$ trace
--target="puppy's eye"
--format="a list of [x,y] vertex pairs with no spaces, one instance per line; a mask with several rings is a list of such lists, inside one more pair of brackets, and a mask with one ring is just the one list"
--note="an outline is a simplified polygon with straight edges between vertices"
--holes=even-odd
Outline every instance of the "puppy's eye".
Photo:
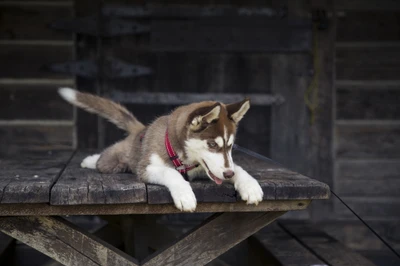
[[213,141],[209,141],[211,142],[208,142],[208,146],[211,148],[216,148],[217,147],[217,143]]

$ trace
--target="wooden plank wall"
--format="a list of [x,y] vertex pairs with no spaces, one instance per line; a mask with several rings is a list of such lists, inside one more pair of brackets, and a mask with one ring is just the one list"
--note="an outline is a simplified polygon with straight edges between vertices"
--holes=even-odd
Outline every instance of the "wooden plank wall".
[[[338,194],[364,218],[386,220],[398,219],[400,215],[400,80],[400,37],[399,33],[400,23],[400,1],[365,1],[348,1],[336,0],[337,22],[336,55],[336,96],[335,153],[336,157],[334,187]],[[338,202],[335,206],[338,213],[343,217],[351,217],[350,213]]]
[[[203,93],[271,93],[272,64],[278,55],[269,53],[251,52],[207,52],[185,51],[170,52],[160,51],[148,51],[151,44],[148,32],[140,35],[132,35],[113,38],[104,42],[102,48],[105,56],[111,56],[132,64],[136,64],[152,68],[152,75],[132,78],[116,79],[106,81],[105,92],[119,91],[128,92],[180,92]],[[238,144],[265,155],[270,155],[270,126],[271,106],[253,106],[240,125],[238,135]],[[133,112],[143,123],[150,123],[156,117],[168,113],[177,106],[171,105],[126,104],[129,110]],[[220,4],[225,4],[235,7],[245,6],[256,7],[282,7],[286,1],[281,2],[253,0],[254,1],[237,1],[221,3],[210,3],[199,1],[184,2],[180,1],[168,1],[170,5],[179,5],[210,6]],[[117,130],[113,124],[106,123],[105,138],[104,144],[108,145],[124,137],[124,132]],[[143,5],[142,1],[133,0],[125,1],[115,1],[107,0],[103,4]],[[147,5],[164,6],[164,1],[153,0],[145,1]]]
[[74,55],[74,43],[72,34],[55,31],[49,28],[48,24],[58,19],[73,17],[73,1],[63,1],[0,1],[0,148],[0,155],[7,155],[27,149],[37,150],[70,149],[75,145],[74,136],[74,109],[60,99],[56,91],[59,86],[74,86],[74,79],[69,76],[47,72],[44,68],[46,64],[61,62],[73,59]]

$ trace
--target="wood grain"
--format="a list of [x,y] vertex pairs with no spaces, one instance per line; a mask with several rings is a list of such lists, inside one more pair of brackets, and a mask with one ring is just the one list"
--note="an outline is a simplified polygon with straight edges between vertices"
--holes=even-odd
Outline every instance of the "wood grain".
[[[196,196],[197,202],[236,202],[236,192],[232,184],[223,184],[219,186],[214,183],[213,181],[204,179],[206,180],[195,181],[190,184]],[[173,201],[169,191],[166,187],[155,185],[147,185],[147,189],[148,201],[149,204],[159,204],[172,203]]]
[[49,26],[49,24],[57,20],[71,18],[73,11],[72,7],[58,6],[28,5],[17,5],[6,5],[1,7],[0,12],[1,21],[0,28],[0,40],[72,40],[72,34],[60,31],[52,30]]
[[400,16],[400,12],[389,11],[385,12],[380,12],[375,10],[373,11],[366,11],[362,12],[358,11],[351,11],[347,12],[342,16],[338,16],[337,33],[337,41],[344,42],[374,42],[395,41],[399,41],[400,37],[398,33],[400,29],[398,22]]
[[172,20],[168,20],[152,21],[151,28],[151,49],[157,51],[167,51],[171,52],[184,51],[196,51],[219,52],[223,51],[236,52],[302,52],[311,50],[311,26],[303,21],[298,21],[295,26],[287,19],[261,19],[257,20],[249,18],[221,19],[214,19],[210,18],[206,20],[190,20],[186,21]]
[[68,119],[72,120],[73,116],[73,110],[72,106],[62,99],[57,92],[57,88],[61,85],[55,84],[53,85],[28,85],[24,86],[12,85],[0,85],[0,119]]
[[388,0],[379,1],[379,4],[377,4],[376,0],[336,0],[335,5],[336,10],[341,10],[362,11],[370,11],[374,10],[375,11],[379,10],[386,11],[400,10],[400,4],[398,1]]
[[[355,195],[343,197],[342,198],[356,213],[364,219],[369,220],[374,220],[377,216],[381,220],[391,220],[400,218],[399,207],[400,209],[400,202],[397,194],[393,197],[386,196],[380,197],[373,197],[368,195],[360,196]],[[343,204],[335,200],[335,211],[338,216],[344,219],[352,219],[354,216]],[[395,184],[388,184],[391,185],[397,185]]]
[[46,70],[46,65],[68,61],[72,60],[73,56],[73,48],[66,46],[46,46],[40,45],[36,46],[14,45],[0,45],[0,58],[3,58],[0,62],[0,78],[64,78],[69,76],[65,74],[53,73]]
[[[310,146],[310,132],[309,128],[310,122],[310,117],[307,111],[307,108],[304,103],[304,95],[310,80],[308,70],[310,66],[309,61],[311,58],[307,55],[297,55],[275,55],[272,64],[272,76],[274,77],[272,83],[272,93],[280,93],[285,99],[285,103],[277,108],[272,108],[271,129],[271,158],[289,168],[304,174],[309,174],[310,169],[307,162],[312,161],[313,154],[309,152]],[[297,62],[295,65],[291,62]]]
[[337,164],[336,177],[335,181],[337,193],[343,196],[385,196],[394,197],[400,194],[400,160],[340,160]]
[[95,265],[108,265],[111,263],[115,265],[128,265],[133,266],[138,264],[136,260],[94,236],[86,233],[72,224],[63,219],[55,217],[5,217],[0,219],[0,230],[7,234],[32,247],[65,265],[86,265],[90,266]]
[[[132,204],[103,204],[81,205],[60,205],[38,204],[0,204],[0,216],[49,216],[82,215],[110,215],[133,214],[169,214],[182,213],[172,204],[158,204],[134,203]],[[199,203],[196,208],[196,213],[236,212],[275,212],[297,210],[303,210],[310,204],[311,200],[273,200],[271,201],[264,201],[256,205],[248,205],[244,202],[228,203]]]
[[72,150],[73,146],[73,135],[74,129],[72,125],[53,126],[51,125],[12,125],[8,126],[0,126],[0,146],[2,147],[0,150],[0,155],[6,155],[17,154],[27,150],[47,151],[58,150]]
[[337,119],[391,119],[393,120],[400,119],[400,102],[397,100],[400,99],[400,90],[396,89],[371,89],[339,88],[337,91]]
[[48,203],[49,201],[50,189],[67,163],[69,158],[72,154],[72,152],[60,152],[52,154],[46,152],[42,152],[34,155],[19,155],[19,159],[0,159],[0,203]]
[[360,125],[356,124],[338,125],[336,128],[337,148],[336,153],[338,158],[395,158],[400,158],[400,126],[396,124],[390,125],[383,125],[371,123],[370,125]]
[[[379,239],[363,224],[356,220],[351,220],[323,222],[316,226],[328,234],[332,236],[346,246],[357,252],[363,250],[378,251],[378,250],[385,251],[389,251],[386,245]],[[371,220],[367,223],[382,237],[396,250],[400,251],[400,232],[398,229],[398,219],[385,221],[383,220]]]
[[397,59],[400,55],[399,49],[396,47],[378,47],[352,48],[353,47],[345,48],[337,48],[336,53],[336,67],[337,79],[342,80],[377,80],[382,79],[397,80],[400,69],[400,64]]
[[[287,200],[310,199],[324,199],[328,198],[330,194],[329,187],[325,184],[296,173],[274,164],[263,161],[245,154],[239,151],[234,151],[233,156],[234,161],[248,171],[255,178],[259,181],[264,193],[264,200]],[[233,185],[229,184],[225,184],[218,186],[213,182],[204,177],[204,180],[198,181],[194,180],[191,184],[198,202],[230,202],[241,201],[240,196],[235,191]],[[168,189],[164,187],[152,185],[147,185],[149,198],[148,199],[149,204],[156,204],[169,203],[173,202]]]
[[51,196],[50,203],[54,205],[102,204],[117,204],[147,202],[145,184],[139,181],[131,174],[102,174],[95,170],[81,168],[80,164],[84,158],[91,154],[87,152],[78,152],[73,158],[57,182],[53,187],[51,191]]
[[305,224],[293,223],[281,221],[278,224],[296,238],[305,246],[309,249],[313,250],[318,256],[328,263],[333,266],[371,266],[376,265],[361,255],[353,251],[339,243],[339,242],[321,231],[315,230],[311,225]]
[[211,261],[215,258],[271,222],[284,213],[282,212],[273,212],[269,213],[227,213],[217,214],[212,217],[193,231],[186,235],[171,246],[151,256],[148,261],[147,258],[143,263],[144,266],[159,265],[177,265],[204,265]]
[[253,241],[257,241],[280,262],[282,266],[314,265],[321,265],[325,263],[319,259],[308,250],[294,238],[278,226],[276,222],[264,228],[249,238]]

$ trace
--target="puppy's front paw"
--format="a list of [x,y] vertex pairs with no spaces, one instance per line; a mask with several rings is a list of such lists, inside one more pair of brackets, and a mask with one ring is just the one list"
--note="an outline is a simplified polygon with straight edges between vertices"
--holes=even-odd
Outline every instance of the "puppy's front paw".
[[192,189],[189,184],[184,183],[186,184],[182,185],[176,186],[170,190],[172,198],[173,198],[175,206],[180,210],[182,211],[191,212],[195,211],[197,205],[197,201]]
[[242,199],[242,200],[246,201],[247,204],[254,204],[256,205],[263,200],[263,192],[261,187],[258,182],[254,179],[252,178],[250,179],[244,180],[235,185],[236,189],[239,193]]

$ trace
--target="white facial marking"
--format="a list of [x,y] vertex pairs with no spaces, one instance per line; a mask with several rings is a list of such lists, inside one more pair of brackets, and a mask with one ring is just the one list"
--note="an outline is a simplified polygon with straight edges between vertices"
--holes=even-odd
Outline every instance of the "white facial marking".
[[99,158],[100,158],[100,154],[96,154],[89,156],[84,159],[81,164],[81,168],[96,169],[96,165]]
[[[199,162],[207,172],[209,169],[215,176],[224,181],[223,173],[226,169],[224,165],[224,157],[222,153],[218,153],[210,151],[207,144],[207,140],[195,139],[188,139],[185,143],[185,150],[188,157],[188,160],[193,161]],[[203,164],[206,162],[207,166]]]
[[217,137],[215,140],[215,141],[220,148],[222,148],[224,144],[224,139],[223,141],[222,137]]
[[234,136],[232,135],[231,134],[227,143],[229,147],[230,146],[232,145],[234,140]]
[[227,137],[228,134],[226,126],[224,126],[224,143],[227,143],[228,138]]

